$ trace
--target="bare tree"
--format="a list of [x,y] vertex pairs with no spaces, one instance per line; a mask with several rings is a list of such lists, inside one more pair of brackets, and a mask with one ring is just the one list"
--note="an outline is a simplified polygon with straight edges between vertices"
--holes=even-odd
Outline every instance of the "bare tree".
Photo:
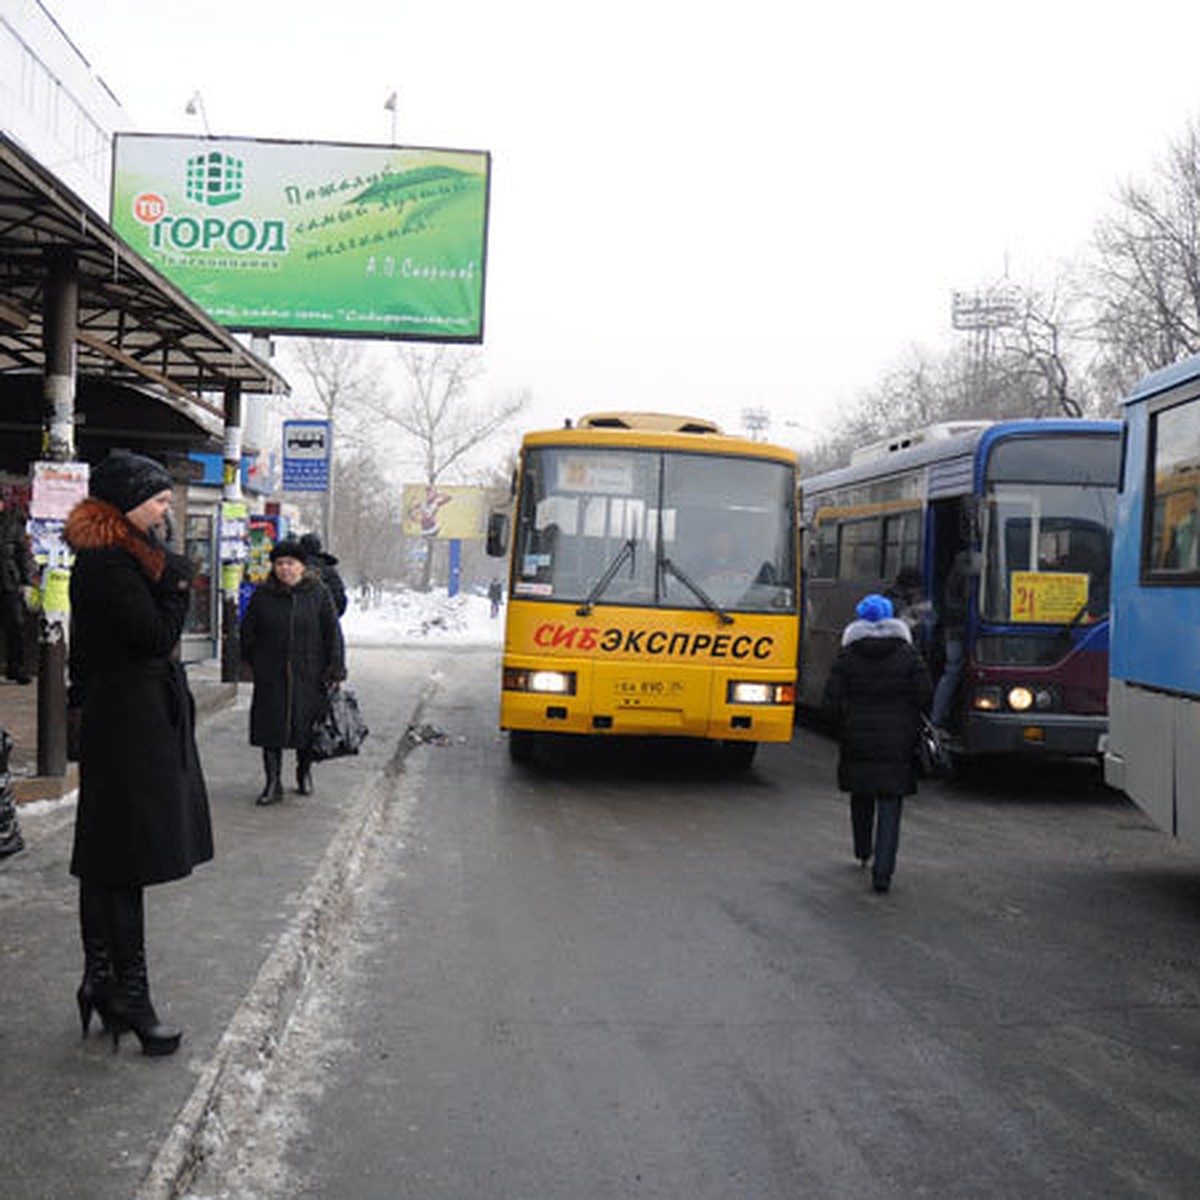
[[[403,375],[403,392],[398,399],[377,400],[373,409],[379,418],[406,436],[426,488],[434,488],[452,470],[463,467],[469,453],[486,441],[525,408],[530,397],[525,393],[479,404],[470,401],[471,386],[483,372],[479,352],[447,345],[422,346],[402,345],[397,352]],[[432,575],[433,547],[428,545],[420,586],[427,591]]]
[[302,339],[292,345],[291,352],[308,385],[306,400],[308,410],[328,421],[333,435],[329,485],[322,497],[322,533],[327,542],[333,536],[337,483],[335,467],[339,458],[369,452],[371,441],[367,432],[368,419],[381,395],[379,368],[365,343],[342,339]]
[[1138,377],[1200,350],[1200,129],[1194,119],[1171,147],[1151,183],[1126,182],[1118,194],[1118,211],[1099,225],[1096,236],[1099,262],[1095,272],[1096,332],[1103,358],[1097,377],[1123,394]]
[[1086,356],[1088,348],[1081,322],[1072,315],[1080,302],[1066,282],[1060,280],[1049,292],[1041,292],[1031,287],[1019,289],[1020,306],[1013,324],[1000,331],[998,365],[1007,399],[1005,415],[1080,417],[1094,406],[1086,374],[1074,366],[1078,358]]

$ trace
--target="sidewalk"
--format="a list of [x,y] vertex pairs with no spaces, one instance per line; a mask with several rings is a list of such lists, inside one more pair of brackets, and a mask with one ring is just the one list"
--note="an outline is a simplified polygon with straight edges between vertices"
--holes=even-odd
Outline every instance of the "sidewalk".
[[[304,976],[307,929],[321,922],[321,936],[337,936],[338,864],[352,853],[366,823],[391,792],[381,783],[421,702],[440,653],[422,649],[401,653],[358,649],[351,653],[351,677],[372,732],[360,757],[317,765],[314,796],[300,798],[290,789],[280,806],[258,807],[252,802],[261,783],[260,754],[247,745],[249,685],[233,686],[220,707],[220,681],[190,674],[208,710],[197,732],[213,816],[217,856],[187,880],[147,890],[147,946],[154,996],[162,1017],[186,1030],[182,1049],[170,1059],[145,1058],[131,1035],[124,1038],[118,1055],[96,1029],[82,1040],[74,998],[81,968],[77,920],[77,885],[67,872],[74,817],[74,797],[24,804],[20,814],[27,850],[0,861],[0,1131],[4,1146],[0,1191],[7,1200],[121,1200],[170,1194],[162,1159],[185,1154],[191,1142],[181,1119],[209,1105],[232,1028],[259,1028],[264,1049],[273,1039]],[[36,711],[33,685],[21,688],[17,704],[12,685],[0,699],[0,721]],[[272,989],[261,985],[272,969],[277,977]]]
[[[75,764],[68,764],[66,775],[59,777],[37,776],[37,707],[38,685],[36,681],[24,686],[8,680],[0,680],[0,724],[14,741],[9,763],[14,795],[18,805],[40,800],[56,799],[74,792],[78,784],[78,770]],[[198,718],[202,720],[210,713],[235,701],[238,685],[220,682],[220,662],[214,659],[187,665],[188,678],[197,706]]]

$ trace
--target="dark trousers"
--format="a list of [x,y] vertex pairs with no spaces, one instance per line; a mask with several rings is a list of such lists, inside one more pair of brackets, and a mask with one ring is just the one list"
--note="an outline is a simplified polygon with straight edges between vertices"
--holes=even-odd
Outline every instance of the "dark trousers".
[[5,637],[7,661],[7,677],[11,679],[19,678],[25,675],[25,645],[24,632],[25,610],[22,597],[19,593],[7,592],[0,592],[0,629]]
[[867,859],[874,855],[873,873],[875,877],[889,880],[894,872],[898,848],[903,801],[901,796],[879,796],[867,794],[852,794],[850,799],[852,828],[855,856],[860,859]]

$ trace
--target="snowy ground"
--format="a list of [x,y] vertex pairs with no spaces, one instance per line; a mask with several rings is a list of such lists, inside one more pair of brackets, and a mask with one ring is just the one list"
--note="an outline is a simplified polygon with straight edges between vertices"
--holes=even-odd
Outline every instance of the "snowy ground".
[[503,637],[503,610],[494,620],[489,616],[490,605],[486,597],[464,593],[451,598],[441,589],[426,594],[408,591],[385,592],[375,602],[365,605],[356,594],[342,618],[342,627],[347,642],[352,645],[391,645],[411,643],[501,644]]

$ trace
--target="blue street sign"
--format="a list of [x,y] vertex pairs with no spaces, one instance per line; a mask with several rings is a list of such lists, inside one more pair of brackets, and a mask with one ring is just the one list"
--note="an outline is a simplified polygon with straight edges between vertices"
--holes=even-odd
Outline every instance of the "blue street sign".
[[287,491],[326,491],[329,485],[329,468],[331,452],[331,423],[326,420],[290,420],[283,423],[282,490]]

